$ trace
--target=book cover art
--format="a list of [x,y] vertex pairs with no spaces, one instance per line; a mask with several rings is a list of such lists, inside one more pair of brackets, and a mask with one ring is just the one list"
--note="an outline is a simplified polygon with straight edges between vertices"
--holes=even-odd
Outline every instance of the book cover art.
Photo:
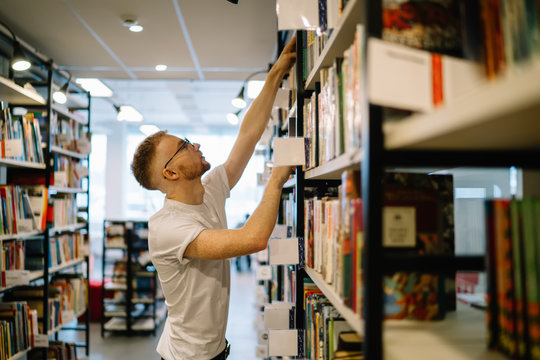
[[417,48],[454,56],[461,56],[462,52],[461,45],[461,38],[459,0],[383,0],[383,27],[382,38],[385,40]]
[[444,318],[445,313],[444,298],[444,277],[437,274],[410,272],[399,272],[392,275],[383,276],[383,283],[384,315],[386,319],[438,320]]

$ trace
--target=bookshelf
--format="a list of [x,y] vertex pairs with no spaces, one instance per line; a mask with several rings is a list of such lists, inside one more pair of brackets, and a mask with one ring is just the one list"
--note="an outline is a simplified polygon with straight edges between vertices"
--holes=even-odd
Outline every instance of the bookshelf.
[[[0,236],[0,248],[2,252],[2,274],[15,283],[5,283],[0,288],[0,307],[12,303],[28,304],[30,310],[27,316],[36,316],[29,320],[35,328],[28,328],[28,339],[35,339],[35,348],[29,347],[7,358],[16,359],[29,357],[47,359],[47,348],[69,345],[57,342],[68,331],[82,332],[81,343],[69,344],[70,349],[82,348],[88,358],[90,332],[88,306],[89,299],[88,286],[89,265],[88,254],[89,189],[88,174],[82,174],[77,180],[77,186],[55,184],[58,158],[53,154],[58,153],[71,159],[63,161],[88,169],[89,162],[90,106],[90,94],[71,81],[67,96],[69,100],[67,107],[52,102],[52,91],[66,83],[68,77],[53,62],[27,48],[26,52],[32,56],[34,63],[32,70],[20,73],[15,72],[10,80],[0,75],[0,99],[2,103],[2,139],[11,143],[2,144],[11,149],[0,154],[0,176],[2,187],[5,191],[1,199],[8,209],[12,203],[16,216],[7,211],[3,216],[13,220],[13,225]],[[76,137],[70,137],[67,130],[62,141],[75,145],[68,150],[57,144],[59,123],[69,119],[74,125],[70,129]],[[69,217],[56,206],[63,202],[72,204]],[[18,260],[14,260],[4,249],[17,249]],[[77,97],[77,105],[73,108],[74,101]],[[66,217],[59,223],[58,217]],[[9,190],[13,189],[10,199]]]
[[124,220],[104,220],[102,275],[103,273],[101,299],[102,304],[101,329],[101,336],[104,337],[106,333],[119,333],[133,336],[142,333],[151,333],[155,335],[156,329],[166,316],[166,309],[157,279],[157,274],[153,266],[149,265],[149,258],[145,263],[144,259],[148,252],[148,226],[146,221]]
[[[447,312],[441,321],[385,320],[383,285],[387,272],[433,272],[441,274],[465,271],[491,273],[488,264],[492,262],[489,254],[459,255],[451,254],[422,256],[398,254],[383,245],[384,178],[388,171],[407,171],[414,173],[450,172],[453,167],[464,167],[474,173],[473,167],[485,169],[519,167],[536,170],[540,167],[540,126],[537,120],[540,109],[540,64],[535,53],[528,59],[508,63],[508,68],[495,76],[491,73],[474,90],[423,113],[401,114],[399,120],[387,120],[387,108],[377,105],[368,92],[370,75],[369,56],[370,42],[384,37],[382,9],[386,2],[365,2],[349,0],[323,48],[312,60],[305,52],[304,44],[314,46],[304,30],[297,31],[297,62],[295,74],[296,110],[292,109],[296,122],[296,129],[279,128],[284,135],[300,137],[317,133],[305,128],[304,115],[302,99],[309,100],[313,93],[319,96],[324,79],[321,70],[335,66],[356,41],[357,24],[362,24],[364,36],[361,41],[359,71],[361,84],[354,100],[361,108],[362,119],[358,146],[340,153],[305,171],[298,168],[295,177],[287,182],[284,192],[294,191],[294,196],[283,196],[293,206],[283,212],[294,215],[294,235],[299,238],[307,237],[301,224],[312,215],[304,206],[304,201],[339,182],[344,170],[360,170],[363,246],[361,260],[363,299],[361,312],[355,312],[343,300],[343,289],[309,266],[295,265],[296,305],[296,328],[306,330],[308,314],[304,313],[304,285],[309,292],[311,280],[322,293],[321,297],[333,306],[363,341],[362,351],[365,359],[491,359],[511,359],[487,346],[494,325],[486,326],[486,312],[457,302],[457,310]],[[447,74],[443,81],[467,81],[457,73],[455,79]],[[281,272],[277,287],[282,291],[287,285]],[[491,277],[488,281],[489,296],[496,298],[492,288],[494,281]],[[312,67],[306,71],[303,63],[306,58]],[[300,335],[299,343],[309,341]],[[336,193],[320,195],[338,197]],[[282,300],[279,293],[273,300]],[[492,300],[494,306],[504,306]]]

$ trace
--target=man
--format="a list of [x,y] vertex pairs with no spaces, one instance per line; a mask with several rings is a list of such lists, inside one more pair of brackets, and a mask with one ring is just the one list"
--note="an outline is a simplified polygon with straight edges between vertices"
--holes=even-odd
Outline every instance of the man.
[[192,144],[186,139],[180,139],[161,131],[146,138],[136,150],[132,164],[132,171],[138,182],[144,187],[151,190],[157,189],[166,194],[163,208],[149,219],[149,248],[152,261],[157,270],[166,300],[168,316],[156,351],[166,360],[196,359],[200,360],[225,359],[228,353],[228,345],[225,339],[228,311],[230,280],[230,258],[257,252],[265,248],[276,221],[282,187],[290,175],[292,167],[275,167],[260,204],[243,227],[228,231],[225,213],[225,200],[241,176],[268,122],[276,94],[284,76],[288,73],[295,61],[295,38],[292,39],[269,72],[260,95],[254,100],[241,125],[237,139],[226,162],[201,179],[202,175],[211,168],[201,152],[199,144]]

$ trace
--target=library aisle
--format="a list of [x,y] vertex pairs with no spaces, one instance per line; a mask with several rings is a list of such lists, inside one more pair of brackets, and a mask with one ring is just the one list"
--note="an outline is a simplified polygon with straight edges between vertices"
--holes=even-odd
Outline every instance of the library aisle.
[[[229,320],[227,331],[227,337],[231,345],[230,360],[251,359],[255,358],[255,349],[257,345],[257,333],[254,329],[255,316],[257,312],[254,306],[255,300],[255,270],[238,272],[232,267],[231,272],[231,288]],[[151,336],[108,336],[103,339],[100,335],[100,323],[91,323],[90,360],[106,360],[117,359],[144,360],[160,359],[155,350],[164,325],[159,327],[155,337]]]

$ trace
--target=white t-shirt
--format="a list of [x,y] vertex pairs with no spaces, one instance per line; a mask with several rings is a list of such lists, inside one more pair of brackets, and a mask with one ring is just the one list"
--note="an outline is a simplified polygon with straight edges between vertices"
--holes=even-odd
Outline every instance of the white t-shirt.
[[205,229],[227,229],[225,209],[225,201],[230,192],[227,175],[224,166],[219,166],[206,175],[202,180],[205,191],[203,205],[189,205],[173,200],[165,199],[163,208],[149,219],[149,249],[152,261],[156,269],[165,296],[168,313],[163,332],[157,347],[157,352],[166,360],[211,359],[225,349],[225,333],[227,322],[230,286],[230,260],[208,260],[183,258],[187,246]]

